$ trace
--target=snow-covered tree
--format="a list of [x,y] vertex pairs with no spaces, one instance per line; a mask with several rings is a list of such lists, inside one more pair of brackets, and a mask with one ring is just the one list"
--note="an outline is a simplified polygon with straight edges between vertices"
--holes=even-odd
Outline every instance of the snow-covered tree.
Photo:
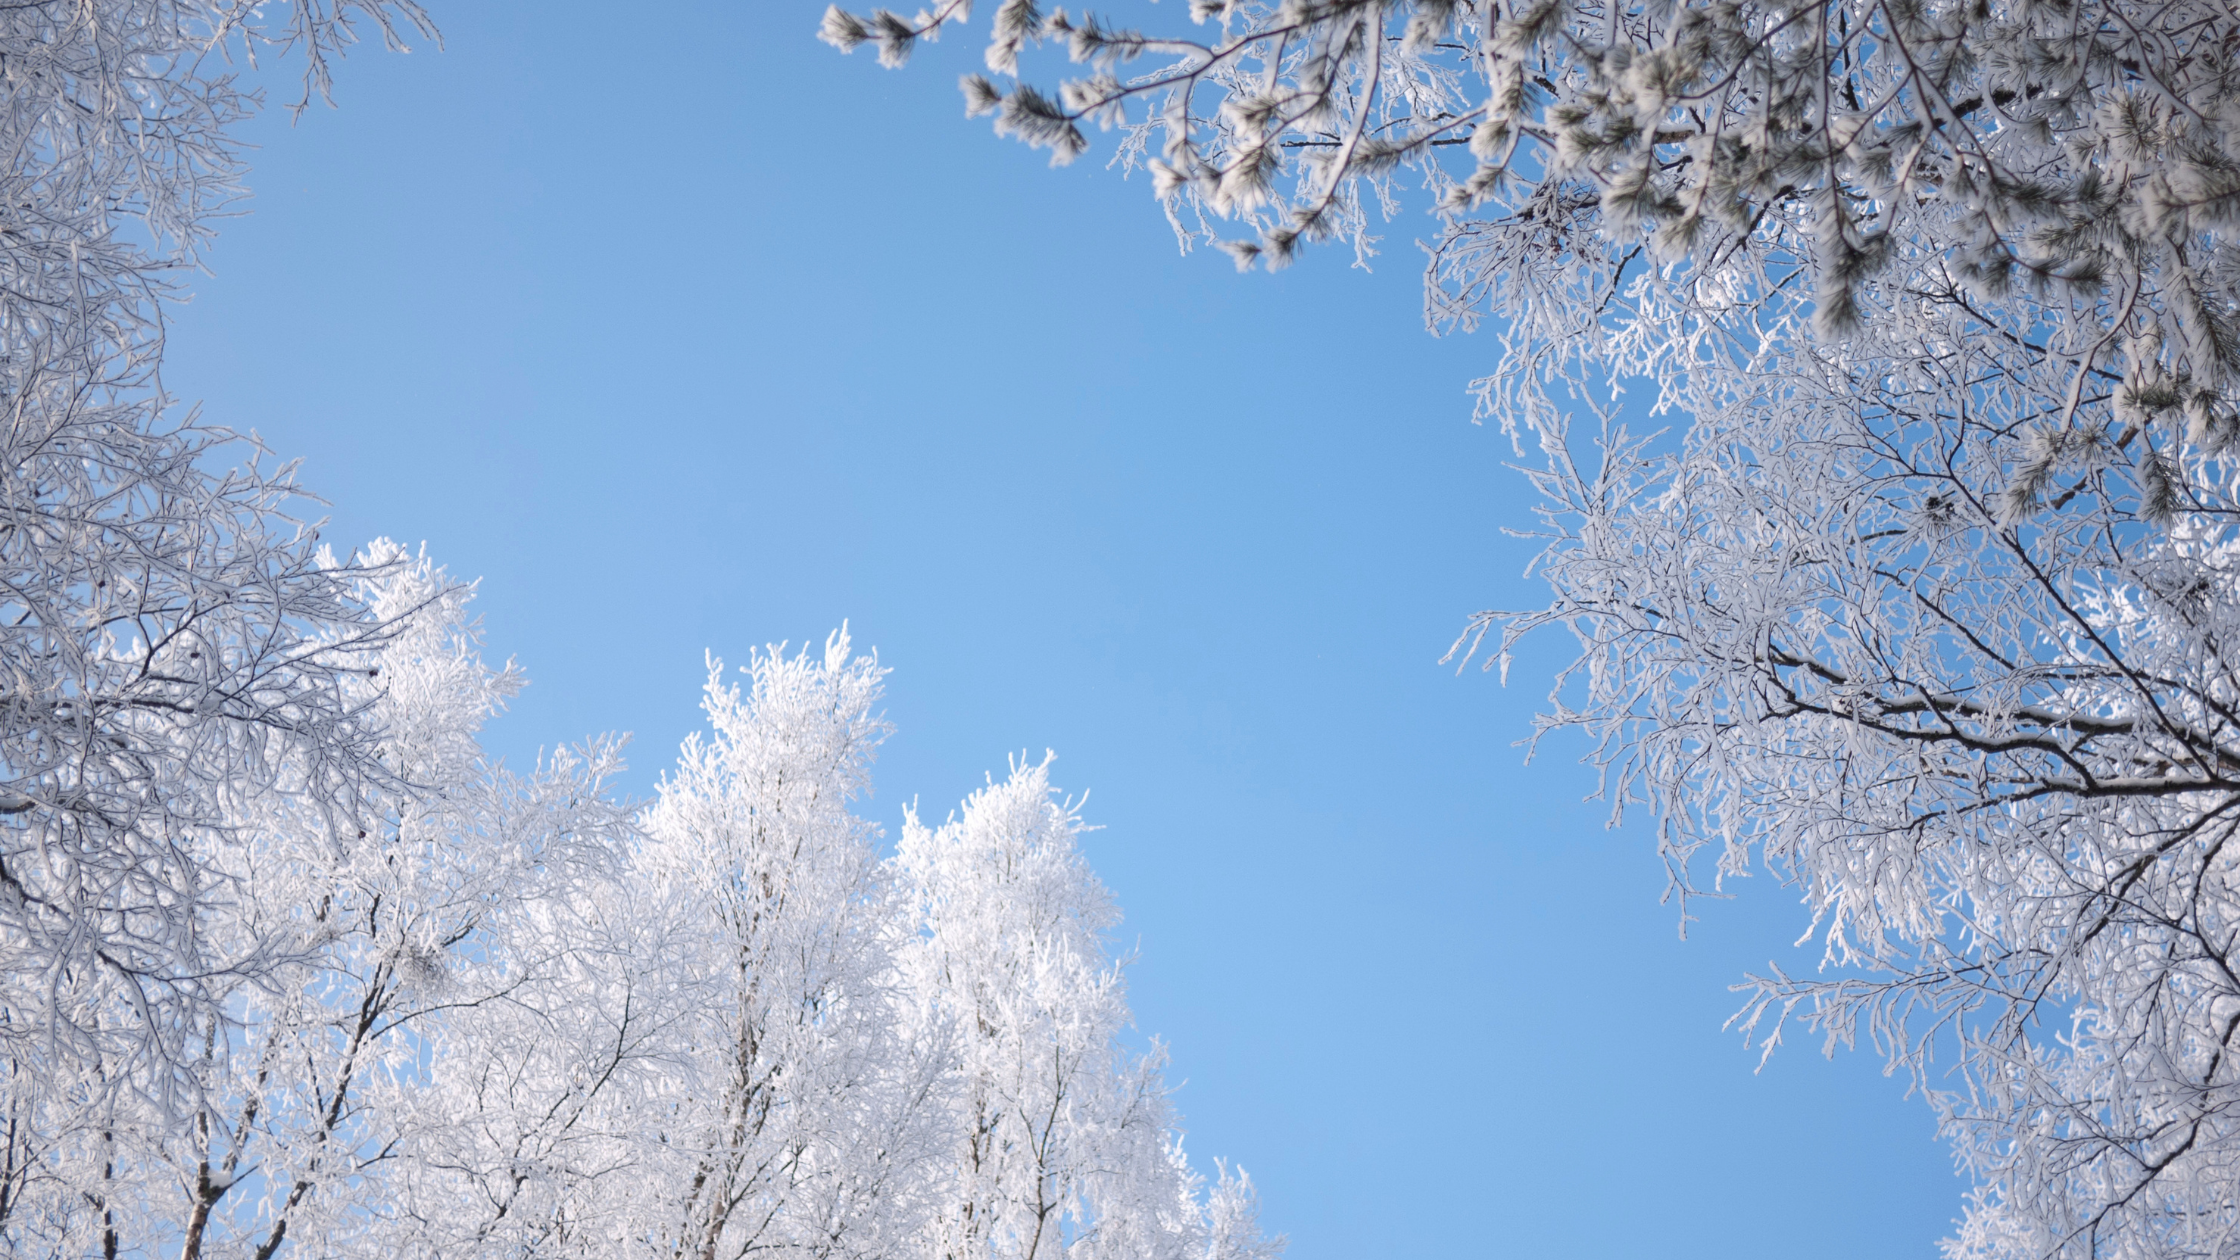
[[1249,1181],[1225,1172],[1209,1194],[1183,1160],[1158,1054],[1125,1050],[1129,1018],[1105,936],[1118,917],[1073,845],[1079,819],[1053,800],[1044,766],[1018,767],[1010,781],[969,798],[959,819],[935,832],[909,818],[896,856],[880,859],[875,828],[848,808],[868,789],[870,758],[889,728],[873,711],[884,671],[839,633],[817,654],[757,653],[743,693],[712,670],[706,697],[711,737],[691,739],[646,821],[645,875],[674,889],[673,912],[701,928],[698,955],[680,976],[693,1002],[667,1095],[631,1102],[653,1142],[642,1158],[651,1184],[611,1183],[631,1208],[599,1214],[641,1245],[702,1258],[766,1253],[821,1258],[904,1255],[936,1260],[1023,1260],[1066,1254],[1082,1260],[1264,1260],[1277,1250],[1257,1230]]
[[936,1118],[938,1062],[922,1052],[892,960],[897,941],[889,882],[874,846],[877,829],[849,811],[850,802],[866,790],[872,753],[889,728],[873,711],[883,672],[871,657],[854,657],[846,634],[833,635],[821,656],[760,653],[748,665],[749,692],[722,683],[720,662],[712,664],[705,702],[711,737],[691,737],[646,822],[652,866],[676,883],[684,913],[705,927],[688,975],[709,996],[693,1032],[687,1083],[663,1140],[674,1158],[654,1198],[664,1213],[647,1221],[645,1236],[682,1254],[709,1258],[763,1253],[834,1258],[891,1254],[923,1207],[922,1163]]
[[1280,1246],[1259,1234],[1250,1182],[1225,1170],[1211,1188],[1190,1173],[1159,1069],[1163,1057],[1124,1049],[1129,1020],[1105,937],[1117,916],[1072,844],[1080,823],[1034,766],[968,800],[961,819],[935,833],[908,819],[899,852],[882,859],[877,828],[850,808],[868,791],[871,756],[889,729],[876,710],[884,670],[837,633],[818,651],[755,653],[735,684],[714,664],[703,700],[711,729],[690,739],[636,833],[560,897],[544,875],[492,897],[476,965],[505,984],[499,1001],[452,1000],[423,1030],[430,1056],[406,1089],[413,1126],[363,1201],[394,1205],[360,1237],[398,1255],[920,1257],[924,1260],[1024,1260],[1068,1254],[1083,1260],[1272,1260]]
[[607,1257],[655,1252],[647,1231],[688,1171],[669,1141],[680,1099],[690,1095],[714,991],[697,969],[708,949],[707,922],[687,914],[672,882],[641,859],[634,825],[616,829],[611,847],[585,855],[572,882],[557,885],[541,876],[521,894],[489,902],[476,962],[503,982],[492,1001],[450,1004],[436,1021],[413,1113],[414,1129],[382,1188],[395,1211],[358,1254],[434,1258],[467,1255]]
[[31,1218],[54,1141],[190,1122],[206,1105],[201,1046],[237,984],[289,962],[287,945],[240,928],[238,867],[248,826],[275,809],[301,812],[340,843],[397,783],[353,669],[388,633],[357,591],[371,568],[322,563],[313,532],[287,514],[295,494],[288,469],[261,468],[254,447],[171,407],[159,381],[165,299],[174,273],[195,263],[214,215],[238,194],[235,125],[254,102],[227,65],[228,54],[276,54],[304,65],[306,92],[324,90],[327,64],[369,19],[390,35],[419,18],[409,1],[307,0],[266,13],[225,0],[31,0],[0,11],[0,466],[0,1081],[0,1235],[37,1238],[61,1226]]
[[602,786],[617,767],[611,746],[558,757],[526,779],[482,763],[474,731],[520,685],[517,670],[484,667],[464,590],[426,562],[379,543],[361,599],[374,616],[399,629],[377,649],[356,654],[348,688],[382,730],[381,757],[397,786],[362,796],[357,828],[338,837],[318,808],[281,793],[254,797],[228,824],[229,844],[210,859],[228,892],[196,907],[196,932],[223,945],[253,941],[270,959],[258,972],[207,977],[213,1003],[187,1032],[199,1106],[183,1118],[152,1108],[70,1109],[99,1092],[81,1074],[31,1081],[17,1065],[9,1102],[33,1123],[10,1130],[25,1142],[6,1237],[13,1252],[61,1255],[276,1256],[287,1243],[319,1255],[360,1254],[400,1224],[388,1183],[390,1166],[428,1158],[430,1065],[463,1055],[492,1061],[505,1046],[459,1044],[453,1034],[478,1007],[520,1008],[551,960],[520,949],[540,939],[514,925],[546,902],[565,907],[611,869],[630,820]]
[[920,1248],[928,1256],[1021,1260],[1063,1254],[1085,1260],[1268,1260],[1278,1248],[1259,1237],[1250,1181],[1224,1167],[1209,1195],[1184,1158],[1162,1075],[1163,1047],[1132,1053],[1123,1040],[1130,1023],[1120,963],[1104,945],[1118,912],[1075,845],[1083,825],[1073,805],[1054,800],[1046,758],[1041,763],[1014,762],[1010,777],[967,798],[959,816],[933,830],[910,814],[895,858],[917,932],[900,959],[912,988],[951,1037],[960,1076],[952,1121],[940,1136],[946,1186]]
[[[1742,1025],[1772,1043],[1790,1014],[1843,1043],[1867,1036],[1926,1086],[1980,1191],[1951,1250],[1957,1256],[2225,1256],[2240,1225],[2240,857],[2229,844],[2240,808],[2240,573],[2240,241],[2240,12],[2208,2],[1789,0],[1207,0],[1141,12],[1154,31],[1002,0],[966,105],[1064,161],[1085,150],[1089,123],[1118,130],[1117,163],[1144,168],[1178,232],[1275,265],[1322,238],[1373,254],[1375,223],[1415,199],[1433,211],[1425,306],[1433,328],[1489,327],[1499,360],[1475,386],[1481,412],[1539,454],[1549,606],[1480,618],[1462,644],[1506,666],[1513,634],[1566,627],[1581,653],[1553,694],[1546,727],[1584,729],[1615,808],[1646,801],[1680,893],[1767,865],[1803,891],[1830,966],[1757,978]],[[871,40],[889,65],[970,7],[947,0],[918,15],[827,13],[823,36],[844,48]],[[1056,41],[1083,69],[1054,92],[1007,80],[1037,41]],[[1674,433],[1637,432],[1652,413],[1679,417]]]

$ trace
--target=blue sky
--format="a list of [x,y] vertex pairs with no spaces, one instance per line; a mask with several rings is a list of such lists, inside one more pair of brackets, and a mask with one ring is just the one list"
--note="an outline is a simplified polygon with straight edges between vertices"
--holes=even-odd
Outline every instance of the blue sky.
[[1746,968],[1812,965],[1795,896],[1760,877],[1679,941],[1644,818],[1611,832],[1572,742],[1553,742],[1529,768],[1517,747],[1563,645],[1523,653],[1508,686],[1436,663],[1472,609],[1532,606],[1527,490],[1498,431],[1472,425],[1464,384],[1493,365],[1489,338],[1431,338],[1420,326],[1420,219],[1393,223],[1374,274],[1327,250],[1282,275],[1241,277],[1210,251],[1181,258],[1144,185],[1101,169],[1101,150],[1068,171],[963,119],[953,82],[978,49],[956,34],[898,74],[813,41],[821,0],[637,7],[554,2],[436,6],[448,49],[353,56],[338,79],[341,109],[260,121],[250,215],[229,223],[172,329],[167,383],[218,423],[259,431],[333,506],[329,538],[421,540],[457,574],[479,577],[491,649],[524,662],[534,684],[489,740],[513,760],[596,731],[634,731],[632,790],[646,793],[697,716],[702,654],[821,637],[842,620],[890,666],[890,742],[867,811],[893,828],[910,799],[936,818],[1014,751],[1056,748],[1058,782],[1090,791],[1091,857],[1127,912],[1138,1023],[1170,1042],[1193,1153],[1242,1161],[1295,1258],[1927,1256],[1957,1210],[1959,1189],[1926,1110],[1862,1055],[1827,1062],[1799,1041],[1764,1071],[1722,1024]]

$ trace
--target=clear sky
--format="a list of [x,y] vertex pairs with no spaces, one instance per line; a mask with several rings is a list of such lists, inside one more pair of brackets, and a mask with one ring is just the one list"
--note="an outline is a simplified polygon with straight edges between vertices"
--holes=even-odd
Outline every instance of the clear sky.
[[1169,1042],[1193,1154],[1242,1162],[1297,1260],[1382,1257],[1926,1257],[1957,1211],[1960,1188],[1925,1107],[1860,1054],[1827,1062],[1800,1039],[1765,1070],[1722,1025],[1746,968],[1813,965],[1794,894],[1760,877],[1679,940],[1644,817],[1611,832],[1572,742],[1552,743],[1529,768],[1516,744],[1562,655],[1554,640],[1520,657],[1508,687],[1436,663],[1472,609],[1533,606],[1526,488],[1497,429],[1472,426],[1465,383],[1494,366],[1489,338],[1431,338],[1420,325],[1420,217],[1393,223],[1373,274],[1326,250],[1284,274],[1239,277],[1218,253],[1179,255],[1145,185],[1100,168],[1109,140],[1069,171],[962,118],[954,81],[979,48],[955,33],[897,74],[812,40],[822,0],[638,5],[432,1],[448,50],[354,55],[339,75],[340,110],[260,121],[250,215],[230,223],[172,330],[167,383],[221,424],[259,431],[333,506],[329,538],[415,541],[480,587],[491,649],[524,662],[534,684],[488,742],[513,760],[599,730],[634,731],[632,790],[647,793],[697,716],[703,654],[821,637],[842,620],[894,670],[873,816],[893,829],[912,798],[934,819],[1016,750],[1058,750],[1057,781],[1092,794],[1090,856],[1125,908],[1138,1024]]

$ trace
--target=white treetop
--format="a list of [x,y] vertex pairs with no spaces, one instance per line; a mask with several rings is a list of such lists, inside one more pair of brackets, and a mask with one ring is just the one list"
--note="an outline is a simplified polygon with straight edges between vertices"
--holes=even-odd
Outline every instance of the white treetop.
[[1084,826],[1071,802],[1054,800],[1046,757],[1041,763],[1014,762],[1009,778],[969,796],[957,817],[932,830],[910,814],[895,859],[917,933],[900,959],[912,992],[925,999],[961,1070],[953,1118],[939,1136],[948,1207],[927,1222],[926,1254],[1020,1260],[1063,1254],[1085,1260],[1272,1260],[1279,1246],[1260,1239],[1249,1180],[1222,1167],[1210,1191],[1187,1166],[1162,1078],[1163,1046],[1133,1054],[1120,1040],[1130,1023],[1120,962],[1103,945],[1119,914],[1075,845]]
[[691,1040],[689,1086],[669,1127],[677,1164],[663,1179],[665,1217],[647,1231],[685,1254],[714,1257],[766,1251],[834,1258],[887,1254],[909,1233],[931,1114],[929,1065],[917,1062],[907,1002],[892,970],[897,935],[871,824],[849,812],[849,803],[867,790],[871,755],[889,728],[873,711],[882,672],[872,659],[852,657],[846,635],[836,635],[820,658],[759,653],[749,667],[750,693],[722,684],[720,663],[712,663],[705,704],[713,738],[690,738],[647,821],[650,860],[679,886],[684,912],[704,927],[690,972],[707,990]]
[[506,927],[530,905],[579,892],[586,874],[611,868],[616,838],[629,834],[628,812],[609,801],[601,784],[619,766],[608,747],[559,758],[527,780],[481,764],[473,733],[519,684],[518,672],[483,668],[463,589],[389,544],[376,544],[360,597],[371,615],[395,628],[378,649],[352,653],[345,699],[368,711],[393,785],[358,797],[357,828],[338,836],[318,802],[275,791],[252,798],[227,819],[227,844],[204,858],[218,891],[193,906],[195,932],[220,958],[258,950],[264,965],[203,977],[208,1005],[179,1014],[197,1108],[183,1116],[104,1088],[103,1061],[15,1061],[7,1078],[9,1185],[0,1237],[23,1254],[144,1254],[273,1257],[290,1241],[317,1254],[344,1254],[393,1212],[380,1191],[390,1165],[417,1155],[426,1058],[451,1054],[443,1035],[455,1012],[512,1000],[523,970]]
[[138,1182],[136,1243],[167,1242],[176,1225],[180,1260],[206,1255],[274,1256],[288,1240],[314,1255],[350,1254],[397,1222],[385,1165],[428,1159],[425,1131],[452,1118],[423,1084],[431,1064],[511,1071],[510,1044],[461,1042],[490,1022],[471,1013],[500,1006],[515,1016],[557,960],[540,922],[605,889],[630,826],[628,811],[610,800],[604,783],[621,766],[611,744],[557,756],[526,779],[482,762],[475,731],[521,684],[518,670],[485,668],[463,590],[429,565],[377,543],[371,556],[384,574],[365,595],[374,615],[401,628],[352,684],[370,699],[384,735],[383,759],[407,787],[374,800],[359,834],[337,839],[301,810],[282,807],[250,825],[234,854],[239,930],[270,937],[293,933],[298,960],[237,989],[228,1004],[229,1025],[204,1038],[202,1068],[214,1102],[190,1126],[134,1134],[153,1149],[113,1173]]
[[[1500,361],[1475,387],[1481,412],[1540,455],[1548,607],[1480,617],[1461,645],[1506,666],[1513,635],[1560,625],[1581,651],[1552,694],[1545,727],[1583,729],[1614,807],[1646,801],[1680,892],[1768,865],[1801,889],[1827,950],[1820,974],[1756,977],[1741,1026],[1773,1045],[1789,1015],[1846,1044],[1862,1035],[1919,1075],[1978,1187],[1953,1256],[2224,1256],[2240,1233],[2240,825],[2240,538],[2240,241],[2240,16],[2223,4],[2074,0],[1602,3],[1598,0],[1207,0],[1141,12],[1153,31],[1001,0],[984,58],[992,75],[1017,76],[1025,49],[1053,40],[1084,68],[1054,90],[968,74],[966,106],[1064,162],[1087,148],[1089,123],[1118,130],[1117,163],[1146,169],[1177,231],[1277,265],[1310,240],[1341,239],[1369,257],[1376,223],[1415,199],[1437,214],[1425,287],[1434,328],[1491,326]],[[971,7],[946,0],[915,16],[828,12],[823,36],[844,49],[870,40],[890,66]],[[1647,414],[1677,416],[1674,433],[1629,432]]]
[[765,1252],[823,1260],[893,1255],[1020,1260],[1267,1260],[1279,1247],[1259,1235],[1249,1180],[1225,1172],[1209,1192],[1184,1161],[1158,1054],[1131,1055],[1120,966],[1104,940],[1118,916],[1073,844],[1081,823],[1054,799],[1044,765],[1016,766],[1010,780],[968,798],[958,818],[934,832],[909,815],[895,856],[877,856],[877,829],[848,809],[868,789],[870,757],[889,729],[873,712],[884,671],[840,633],[817,655],[756,654],[743,692],[712,668],[706,698],[712,737],[691,739],[646,821],[645,870],[676,890],[675,913],[698,928],[695,960],[682,971],[693,997],[658,1151],[646,1155],[658,1190],[624,1190],[623,1233],[684,1255],[719,1257]]

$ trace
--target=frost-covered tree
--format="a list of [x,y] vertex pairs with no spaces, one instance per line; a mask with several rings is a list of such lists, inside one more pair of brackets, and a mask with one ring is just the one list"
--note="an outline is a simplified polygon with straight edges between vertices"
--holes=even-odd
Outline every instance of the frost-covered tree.
[[[379,1253],[405,1257],[477,1255],[602,1257],[646,1253],[644,1225],[681,1173],[680,1160],[666,1142],[679,1099],[690,1092],[694,1036],[714,996],[688,968],[705,953],[705,934],[683,913],[664,880],[634,862],[632,846],[623,844],[567,897],[513,898],[488,920],[491,944],[507,958],[502,1000],[450,1008],[440,1019],[440,1055],[430,1062],[410,1150],[389,1169],[384,1192],[396,1206],[379,1235]],[[377,1254],[370,1244],[349,1254]]]
[[[1584,729],[1615,808],[1646,801],[1680,892],[1770,866],[1801,889],[1826,947],[1827,969],[1757,978],[1743,1025],[1772,1044],[1791,1015],[1845,1044],[1863,1036],[1919,1076],[1981,1189],[1951,1250],[1955,1256],[2225,1256],[2240,1227],[2240,793],[2240,538],[2240,93],[2240,14],[2222,3],[2109,0],[1668,0],[1209,0],[1140,11],[1152,30],[1001,0],[966,105],[1063,162],[1086,150],[1090,123],[1119,132],[1116,163],[1144,169],[1179,233],[1276,266],[1316,239],[1373,254],[1375,222],[1415,201],[1433,212],[1425,308],[1433,328],[1490,327],[1500,358],[1476,387],[1481,412],[1541,456],[1547,607],[1480,618],[1462,644],[1507,666],[1511,635],[1562,626],[1581,650],[1552,696],[1546,727]],[[917,15],[827,13],[824,38],[897,64],[970,5],[946,0]],[[1083,67],[1053,92],[1017,79],[1024,53],[1049,40]],[[1651,413],[1680,418],[1670,434],[1629,432]]]
[[38,1238],[48,1225],[26,1219],[50,1142],[132,1126],[183,1125],[204,1111],[201,1044],[236,983],[288,962],[287,946],[253,932],[210,930],[243,895],[235,874],[250,820],[282,807],[316,819],[339,843],[396,783],[353,668],[388,633],[359,597],[366,566],[322,563],[312,531],[287,515],[295,492],[288,471],[260,467],[254,447],[171,407],[159,383],[165,298],[239,188],[235,126],[255,101],[226,64],[229,56],[276,54],[304,66],[306,94],[325,89],[328,63],[369,19],[388,34],[420,19],[409,1],[309,0],[264,11],[225,0],[34,0],[0,9],[0,455],[0,1081],[0,1234]]
[[1071,803],[1054,800],[1046,757],[1042,763],[1015,762],[1009,778],[969,796],[958,815],[936,830],[909,815],[896,859],[916,933],[900,958],[911,988],[950,1037],[960,1077],[939,1154],[948,1191],[925,1226],[924,1255],[1020,1260],[1064,1254],[1083,1260],[1271,1260],[1279,1248],[1259,1237],[1250,1180],[1223,1167],[1209,1193],[1184,1159],[1162,1076],[1163,1047],[1133,1053],[1122,1039],[1130,1023],[1120,963],[1103,944],[1119,915],[1075,844],[1084,826]]
[[371,549],[356,597],[387,633],[378,645],[347,650],[346,700],[366,712],[388,780],[362,797],[354,833],[337,837],[321,810],[285,793],[257,795],[229,820],[230,845],[212,862],[228,893],[197,906],[197,930],[220,944],[254,939],[271,957],[262,969],[207,978],[212,996],[185,1040],[198,1103],[186,1117],[110,1104],[86,1074],[11,1064],[6,1251],[25,1255],[224,1257],[675,1256],[921,1257],[925,1260],[1273,1260],[1281,1246],[1260,1236],[1250,1181],[1224,1171],[1210,1191],[1185,1162],[1157,1051],[1131,1053],[1119,965],[1104,939],[1118,917],[1073,845],[1080,820],[1052,797],[1045,766],[1020,767],[937,832],[908,820],[901,853],[882,858],[875,826],[851,811],[887,726],[875,711],[883,670],[836,634],[821,655],[756,654],[743,691],[712,667],[705,700],[712,731],[689,740],[655,804],[639,813],[613,798],[617,744],[593,743],[519,776],[481,756],[477,730],[521,685],[517,669],[485,666],[465,587],[385,541]]
[[430,1112],[429,1067],[462,1055],[493,1061],[506,1046],[458,1044],[478,1008],[518,1009],[550,989],[545,941],[516,925],[546,905],[564,909],[611,872],[630,818],[603,787],[617,766],[611,746],[558,757],[525,779],[482,762],[474,732],[520,684],[517,670],[485,668],[463,589],[424,561],[377,544],[360,598],[373,616],[398,629],[377,649],[355,653],[347,688],[382,730],[381,757],[396,786],[362,796],[356,829],[338,837],[316,806],[282,793],[258,796],[229,821],[229,844],[210,860],[228,892],[197,907],[196,931],[222,945],[253,941],[271,960],[256,972],[207,977],[214,1003],[187,1032],[199,1106],[185,1117],[119,1106],[93,1115],[69,1104],[98,1095],[82,1074],[31,1080],[19,1064],[10,1080],[10,1104],[33,1123],[11,1126],[16,1177],[4,1237],[12,1254],[274,1257],[286,1246],[320,1255],[373,1254],[373,1242],[412,1226],[388,1189],[392,1166],[426,1159],[441,1112]]
[[757,652],[735,683],[715,664],[703,699],[710,730],[690,739],[633,836],[559,896],[526,894],[551,883],[543,874],[497,897],[475,959],[502,1000],[452,1001],[424,1030],[431,1056],[404,1089],[412,1125],[361,1201],[392,1205],[343,1253],[403,1255],[920,1257],[924,1260],[1272,1260],[1281,1246],[1260,1236],[1250,1181],[1225,1171],[1210,1189],[1188,1170],[1158,1055],[1130,1053],[1119,969],[1104,938],[1117,916],[1072,844],[1080,825],[1035,766],[967,801],[961,818],[935,833],[908,820],[898,853],[881,857],[878,828],[855,812],[887,725],[876,711],[884,671],[841,633],[816,653]]
[[675,882],[684,914],[706,925],[687,973],[707,996],[691,1037],[685,1088],[663,1140],[674,1156],[644,1234],[683,1255],[711,1257],[767,1252],[806,1257],[876,1256],[894,1253],[924,1201],[923,1163],[936,1120],[938,1061],[918,1038],[892,959],[898,940],[889,882],[873,844],[878,830],[848,808],[867,788],[871,755],[888,728],[873,710],[883,671],[839,633],[820,656],[758,653],[748,667],[749,692],[723,684],[720,663],[712,663],[705,704],[712,731],[689,739],[646,822],[652,865]]
[[705,701],[711,734],[691,739],[646,820],[645,874],[674,889],[673,912],[703,928],[681,982],[693,996],[668,1094],[630,1102],[655,1142],[643,1157],[652,1184],[611,1183],[630,1208],[600,1214],[641,1245],[688,1256],[925,1257],[929,1260],[1030,1260],[1067,1254],[1082,1260],[1264,1260],[1278,1249],[1258,1233],[1249,1180],[1225,1172],[1209,1194],[1184,1161],[1157,1054],[1129,1053],[1120,972],[1104,937],[1118,917],[1072,843],[1080,822],[1053,799],[1044,767],[1028,767],[967,801],[959,819],[934,832],[909,819],[897,854],[879,858],[876,828],[849,809],[868,788],[870,758],[889,728],[874,712],[884,670],[837,634],[818,655],[756,654],[743,692],[712,670]]

